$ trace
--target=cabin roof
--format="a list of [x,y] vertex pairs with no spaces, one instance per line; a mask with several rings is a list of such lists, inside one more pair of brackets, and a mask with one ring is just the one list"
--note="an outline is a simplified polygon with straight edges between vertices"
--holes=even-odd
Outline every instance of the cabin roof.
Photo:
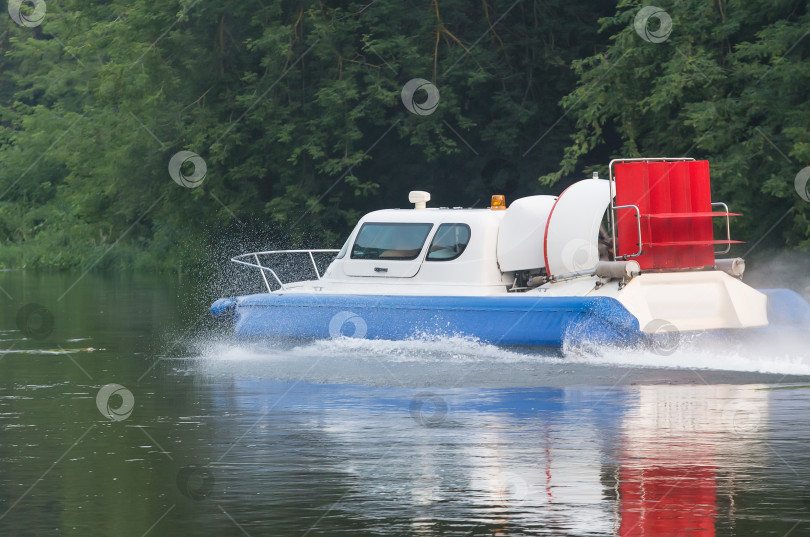
[[425,209],[388,209],[375,211],[367,214],[360,220],[361,223],[370,222],[406,222],[441,223],[446,222],[476,224],[499,222],[503,217],[506,211],[502,210],[450,208],[429,208]]

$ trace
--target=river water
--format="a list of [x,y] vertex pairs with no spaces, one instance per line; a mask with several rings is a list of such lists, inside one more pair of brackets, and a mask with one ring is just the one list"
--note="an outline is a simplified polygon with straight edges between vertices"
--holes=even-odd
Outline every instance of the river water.
[[467,340],[388,342],[345,339],[307,343],[236,344],[207,319],[207,306],[216,291],[186,278],[146,275],[79,275],[0,272],[0,338],[0,535],[152,536],[389,535],[620,535],[625,536],[810,535],[810,354],[805,333],[789,341],[741,341],[712,345],[686,340],[670,355],[630,349],[568,349],[558,352],[501,349]]

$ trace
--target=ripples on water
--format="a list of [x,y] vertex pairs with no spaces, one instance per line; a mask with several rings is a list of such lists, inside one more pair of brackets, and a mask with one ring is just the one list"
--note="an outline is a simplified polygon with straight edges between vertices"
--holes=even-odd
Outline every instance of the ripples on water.
[[[246,426],[276,413],[283,417],[226,457],[233,462],[270,466],[242,470],[241,476],[255,484],[265,472],[271,482],[288,472],[273,453],[274,446],[283,446],[284,459],[319,475],[304,480],[317,491],[328,482],[345,485],[322,510],[326,518],[301,520],[301,531],[311,522],[324,533],[337,532],[341,524],[355,524],[351,532],[428,535],[783,535],[807,515],[809,389],[773,389],[767,384],[807,370],[807,358],[785,352],[762,358],[731,352],[681,350],[664,360],[649,352],[614,349],[602,354],[546,354],[500,349],[463,340],[423,342],[373,342],[344,339],[288,347],[246,346],[212,343],[188,367],[211,379],[233,379],[234,385],[224,399],[237,408]],[[241,496],[252,489],[237,480],[230,492]],[[259,528],[263,518],[247,508]],[[238,467],[224,465],[226,475]]]
[[[663,356],[644,349],[567,348],[560,352],[503,349],[463,339],[395,342],[344,339],[306,343],[282,342],[248,344],[210,335],[184,337],[186,325],[175,323],[177,305],[163,302],[171,294],[155,285],[100,284],[93,280],[62,313],[53,306],[61,325],[48,340],[25,339],[10,321],[2,325],[0,367],[0,535],[250,535],[620,535],[625,536],[810,535],[809,464],[810,357],[801,335],[783,335],[775,342],[753,336],[726,340],[684,339],[674,353]],[[114,421],[101,414],[97,399],[101,387],[112,382],[125,387],[135,398],[131,415]],[[79,301],[88,304],[79,316],[69,314]]]
[[[798,338],[759,356],[761,341],[727,342],[686,341],[669,357],[638,349],[568,349],[562,353],[504,349],[452,337],[433,341],[392,342],[345,339],[308,343],[247,345],[210,341],[200,346],[200,355],[185,366],[211,380],[232,379],[234,390],[223,398],[239,406],[238,414],[261,420],[280,411],[288,419],[266,427],[291,434],[281,444],[301,454],[291,459],[321,468],[307,486],[319,488],[322,479],[336,471],[346,491],[325,508],[326,518],[312,522],[328,534],[351,520],[354,532],[435,535],[664,535],[785,534],[808,512],[807,420],[810,391],[801,388],[773,390],[769,383],[800,381],[810,372],[810,357],[802,354]],[[284,469],[274,465],[273,439],[258,437],[246,464],[270,463],[272,476]],[[249,492],[237,484],[234,493]],[[228,459],[244,452],[235,448]]]

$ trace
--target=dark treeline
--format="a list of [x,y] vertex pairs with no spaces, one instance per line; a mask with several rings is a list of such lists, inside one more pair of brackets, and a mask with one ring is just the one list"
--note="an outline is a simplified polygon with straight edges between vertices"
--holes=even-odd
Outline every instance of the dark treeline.
[[[745,215],[735,222],[735,236],[753,242],[786,215],[766,239],[770,247],[805,248],[810,244],[810,204],[797,195],[793,179],[810,161],[810,15],[805,1],[672,0],[659,5],[673,21],[670,35],[655,16],[641,29],[633,25],[641,6],[635,3],[520,0],[368,0],[361,2],[147,0],[27,0],[16,17],[10,8],[0,38],[0,260],[7,266],[162,268],[199,259],[207,242],[229,235],[253,236],[266,246],[335,246],[365,211],[407,205],[407,191],[420,188],[433,193],[433,205],[486,206],[491,194],[555,193],[594,170],[606,177],[610,157],[687,156],[711,160],[714,195]],[[400,93],[411,79],[426,79],[438,89],[438,105],[420,115],[407,110]],[[171,158],[183,150],[200,155],[179,169],[196,180],[205,164],[206,175],[187,189],[170,178]],[[424,88],[414,95],[417,105],[429,97]]]

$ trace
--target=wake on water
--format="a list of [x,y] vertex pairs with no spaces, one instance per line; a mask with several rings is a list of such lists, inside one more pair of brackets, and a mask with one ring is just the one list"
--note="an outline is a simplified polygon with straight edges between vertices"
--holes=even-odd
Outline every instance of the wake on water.
[[232,375],[328,383],[363,383],[410,386],[477,385],[540,386],[569,384],[612,385],[618,383],[650,382],[751,382],[793,380],[802,376],[810,376],[810,349],[801,333],[782,334],[778,341],[757,335],[736,336],[722,339],[700,335],[679,338],[670,348],[641,346],[627,347],[565,343],[560,350],[504,348],[463,337],[429,337],[400,341],[341,338],[304,342],[265,341],[260,343],[235,342],[228,338],[200,338],[190,343],[191,358],[197,371],[210,375]]

